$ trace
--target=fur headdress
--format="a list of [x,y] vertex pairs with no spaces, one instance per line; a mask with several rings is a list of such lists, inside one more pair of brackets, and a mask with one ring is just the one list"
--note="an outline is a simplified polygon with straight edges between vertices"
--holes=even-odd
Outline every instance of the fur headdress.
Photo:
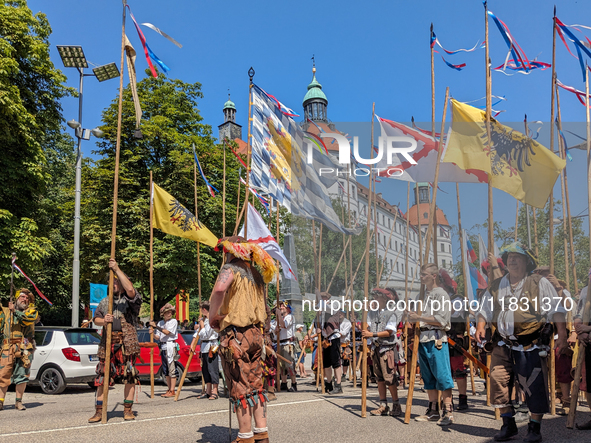
[[242,260],[252,262],[260,268],[261,274],[265,283],[269,283],[274,280],[278,273],[278,269],[270,255],[257,244],[253,243],[250,243],[240,236],[229,237],[221,238],[218,242],[216,249],[218,251],[221,244],[224,252],[232,254],[233,256]]

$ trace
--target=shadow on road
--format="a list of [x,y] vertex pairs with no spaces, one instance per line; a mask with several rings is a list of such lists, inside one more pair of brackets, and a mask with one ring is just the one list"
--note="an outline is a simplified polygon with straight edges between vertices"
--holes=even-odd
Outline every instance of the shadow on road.
[[198,443],[219,443],[230,442],[237,438],[238,430],[232,430],[231,437],[228,428],[212,425],[210,426],[205,426],[198,429],[197,432],[202,434],[201,438],[195,441]]

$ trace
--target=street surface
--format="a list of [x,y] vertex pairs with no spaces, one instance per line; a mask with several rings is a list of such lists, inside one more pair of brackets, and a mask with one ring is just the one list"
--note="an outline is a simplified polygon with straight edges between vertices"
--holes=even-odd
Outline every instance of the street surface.
[[[160,397],[167,389],[162,385],[156,384],[154,400],[150,400],[150,385],[143,385],[134,408],[137,416],[136,421],[124,422],[123,417],[123,385],[118,385],[109,392],[109,420],[107,425],[86,423],[94,412],[94,392],[86,385],[73,385],[62,394],[55,396],[44,395],[38,387],[29,387],[24,398],[27,411],[14,410],[14,388],[7,393],[4,411],[0,411],[0,439],[2,443],[15,442],[70,442],[91,441],[114,442],[139,442],[160,441],[225,443],[229,441],[228,428],[228,400],[223,397],[217,400],[197,399],[201,389],[200,383],[185,384],[178,402]],[[416,383],[412,422],[405,426],[402,417],[373,417],[369,413],[378,400],[376,384],[370,384],[368,389],[368,418],[360,419],[361,389],[353,387],[351,382],[343,382],[344,394],[339,396],[321,396],[309,379],[298,379],[298,393],[279,393],[277,400],[269,404],[269,430],[272,442],[291,443],[326,441],[343,443],[364,442],[416,441],[441,443],[454,442],[493,442],[492,437],[501,426],[501,421],[495,421],[492,409],[486,407],[484,395],[469,396],[470,410],[454,413],[455,423],[448,428],[441,428],[435,423],[421,423],[413,421],[415,416],[423,414],[427,406],[427,396]],[[591,442],[591,431],[568,430],[565,426],[566,417],[547,417],[543,421],[542,430],[544,442]],[[589,409],[585,406],[578,407],[577,422],[581,423],[589,418]],[[521,441],[527,433],[527,423],[519,424],[520,434],[514,441]],[[407,390],[399,390],[403,412]],[[237,422],[233,414],[232,439],[237,435]],[[476,386],[477,392],[483,392],[483,384],[477,381]],[[457,390],[453,395],[457,403]]]

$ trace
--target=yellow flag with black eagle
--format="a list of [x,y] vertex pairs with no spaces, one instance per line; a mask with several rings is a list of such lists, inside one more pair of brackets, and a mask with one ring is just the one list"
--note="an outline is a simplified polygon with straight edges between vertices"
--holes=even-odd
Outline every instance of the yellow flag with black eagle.
[[491,118],[491,144],[487,143],[487,135],[484,111],[452,99],[453,123],[448,135],[443,155],[443,162],[450,162],[465,170],[473,169],[486,172],[493,187],[504,191],[526,204],[539,208],[543,208],[566,162],[539,143],[531,138],[502,124]]
[[152,196],[153,212],[153,226],[168,234],[185,238],[205,244],[212,247],[216,246],[218,241],[217,237],[194,215],[188,210],[176,199],[153,182]]

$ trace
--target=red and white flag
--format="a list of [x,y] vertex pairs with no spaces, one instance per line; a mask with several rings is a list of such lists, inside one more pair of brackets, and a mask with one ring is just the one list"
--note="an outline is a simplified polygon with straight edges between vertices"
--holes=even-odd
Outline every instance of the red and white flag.
[[[381,146],[383,154],[381,161],[375,166],[380,169],[378,173],[379,176],[414,182],[432,182],[435,174],[435,167],[437,162],[438,142],[430,136],[403,124],[378,117],[381,128],[381,137],[394,136],[406,136],[415,139],[417,143],[417,149],[410,154],[417,164],[415,165],[397,155],[392,155],[391,165],[388,162],[385,147]],[[464,170],[452,163],[442,162],[446,152],[442,153],[439,172],[439,182],[482,183],[488,183],[487,173],[479,170]],[[408,143],[403,146],[408,147]],[[445,145],[441,147],[445,149]],[[402,168],[403,172],[399,172]]]

